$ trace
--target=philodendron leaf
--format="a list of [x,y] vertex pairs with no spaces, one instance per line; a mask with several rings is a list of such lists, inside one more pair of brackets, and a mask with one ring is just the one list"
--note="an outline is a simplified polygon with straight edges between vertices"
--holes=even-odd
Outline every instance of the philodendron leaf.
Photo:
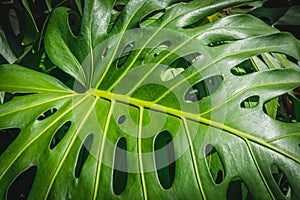
[[[199,26],[203,19],[226,8],[248,2],[244,0],[213,1],[139,0],[124,1],[116,8],[113,1],[87,0],[84,6],[80,33],[74,35],[68,23],[69,9],[60,7],[55,9],[51,15],[46,33],[45,42],[46,51],[53,63],[75,79],[74,88],[70,89],[53,77],[16,65],[1,65],[0,70],[0,90],[11,97],[0,105],[0,139],[4,140],[10,134],[10,141],[0,153],[0,197],[10,199],[17,198],[40,199],[239,199],[300,199],[300,159],[299,155],[300,133],[300,123],[284,123],[271,118],[263,110],[264,103],[293,89],[300,85],[300,69],[283,68],[273,69],[259,66],[260,71],[240,67],[256,58],[256,65],[264,65],[261,55],[274,52],[300,61],[300,42],[288,33],[282,33],[250,15],[233,15]],[[155,16],[141,28],[139,24]],[[118,10],[118,18],[111,17]]]

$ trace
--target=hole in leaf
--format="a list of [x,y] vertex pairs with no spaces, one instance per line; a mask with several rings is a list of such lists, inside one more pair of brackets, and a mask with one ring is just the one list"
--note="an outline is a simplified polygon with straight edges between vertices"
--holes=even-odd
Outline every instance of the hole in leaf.
[[116,66],[118,69],[122,67],[127,60],[134,47],[135,43],[133,40],[132,42],[131,42],[124,46],[119,56],[116,61]]
[[1,104],[3,104],[8,102],[12,100],[13,98],[13,94],[8,92],[1,92]]
[[157,57],[160,53],[164,51],[171,46],[171,42],[169,41],[165,41],[161,43],[151,50],[147,55],[146,57],[145,55],[144,63],[146,63],[150,62],[153,58]]
[[120,115],[122,116],[119,116],[118,120],[118,124],[123,124],[125,122],[126,118],[126,116],[124,115]]
[[160,50],[161,51],[165,50],[170,47],[172,43],[170,42],[172,41],[165,41],[159,44],[159,45],[155,47],[156,50]]
[[37,93],[30,92],[26,93],[15,92],[13,93],[12,93],[14,97],[21,96],[25,96],[35,94]]
[[299,113],[300,107],[300,101],[295,95],[291,93],[293,95],[288,94],[284,94],[278,97],[272,99],[264,103],[263,109],[264,113],[271,117],[272,118],[282,122],[291,123],[299,122],[300,120],[300,111]]
[[71,31],[76,38],[79,35],[81,23],[80,17],[77,13],[73,11],[69,11],[68,14],[68,21]]
[[50,143],[50,149],[52,149],[61,141],[68,131],[71,125],[71,123],[72,122],[68,121],[66,122],[57,130],[52,139]]
[[248,199],[252,199],[247,187],[246,187],[245,183],[241,180],[237,178],[234,178],[230,183],[227,189],[227,200],[239,200]]
[[221,170],[219,170],[217,174],[217,176],[215,180],[216,185],[217,184],[220,184],[223,180],[224,178],[223,171]]
[[170,65],[161,75],[161,79],[164,81],[166,81],[170,80],[174,78],[184,71],[184,70],[190,66],[200,57],[200,53],[193,53],[177,59],[173,62]]
[[205,149],[206,161],[207,166],[210,172],[210,174],[212,178],[216,184],[219,184],[224,180],[225,176],[225,170],[223,164],[219,155],[215,148],[211,144],[207,145]]
[[34,179],[37,171],[37,167],[35,166],[33,166],[31,167],[19,175],[12,183],[9,187],[7,191],[7,200],[16,200],[27,199],[28,195],[33,184]]
[[7,149],[10,144],[12,144],[12,142],[16,139],[19,134],[21,130],[18,128],[11,128],[7,129],[4,129],[0,130],[0,155]]
[[101,58],[103,60],[106,56],[108,52],[108,47],[106,47],[103,51]]
[[126,139],[123,137],[118,140],[115,151],[114,167],[113,176],[113,190],[116,195],[118,195],[122,193],[125,189],[127,182],[128,177],[127,168],[128,168],[127,163],[127,146]]
[[155,155],[155,161],[157,172],[158,177],[161,185],[164,189],[169,189],[172,185],[174,181],[175,173],[175,156],[174,147],[171,134],[167,131],[162,131],[164,132],[159,133],[155,139],[154,145]]
[[49,117],[54,114],[57,110],[56,108],[52,108],[48,110],[39,116],[37,119],[39,121],[43,120]]
[[163,81],[167,81],[172,79],[176,77],[180,74],[186,69],[182,68],[167,68],[161,75],[162,82]]
[[248,97],[248,98],[241,102],[240,107],[245,108],[251,108],[256,107],[259,103],[259,96],[255,95],[254,96]]
[[234,75],[238,76],[242,76],[248,74],[250,74],[257,71],[250,60],[249,59],[244,61],[243,62],[236,66],[231,69],[231,73]]
[[286,58],[293,63],[297,65],[298,65],[298,60],[295,58],[288,55],[286,55]]
[[81,147],[77,160],[75,171],[75,177],[78,178],[80,177],[80,174],[82,170],[82,168],[88,157],[90,153],[90,149],[92,145],[93,139],[93,134],[89,134],[86,138],[84,142]]
[[291,198],[292,194],[291,186],[290,185],[286,177],[280,168],[274,164],[273,164],[269,166],[274,180],[282,193],[285,197],[290,198]]
[[225,41],[217,41],[215,42],[211,42],[206,46],[213,47],[219,46],[229,43]]
[[199,82],[194,85],[189,89],[187,91],[185,94],[184,98],[186,102],[195,102],[201,100],[201,99],[210,95],[216,91],[219,87],[221,84],[223,80],[223,77],[220,75],[216,75],[203,80]]

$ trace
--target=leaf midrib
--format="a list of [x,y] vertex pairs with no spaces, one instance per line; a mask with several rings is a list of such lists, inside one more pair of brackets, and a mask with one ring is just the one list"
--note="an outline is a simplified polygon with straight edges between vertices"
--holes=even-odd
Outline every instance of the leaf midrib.
[[259,138],[257,138],[249,134],[231,127],[223,123],[211,120],[201,116],[199,114],[195,114],[160,105],[155,103],[126,96],[127,95],[116,94],[106,91],[91,89],[86,94],[99,97],[111,101],[115,101],[132,105],[133,106],[141,108],[141,107],[152,110],[158,112],[169,114],[181,119],[181,120],[185,119],[193,121],[209,126],[219,129],[238,137],[246,141],[250,141],[256,143],[260,145],[284,156],[300,164],[300,159],[281,149],[269,143],[269,142]]

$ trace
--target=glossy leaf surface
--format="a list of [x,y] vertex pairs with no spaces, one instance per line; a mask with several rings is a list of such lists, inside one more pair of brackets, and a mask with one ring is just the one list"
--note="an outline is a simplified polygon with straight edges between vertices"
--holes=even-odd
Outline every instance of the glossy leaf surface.
[[[29,199],[221,199],[234,197],[260,199],[299,199],[300,161],[299,153],[300,135],[300,123],[283,123],[266,115],[263,110],[264,103],[293,89],[300,85],[300,74],[298,65],[288,60],[283,54],[300,61],[300,42],[290,34],[280,32],[249,15],[232,15],[201,25],[202,20],[225,8],[249,2],[245,0],[211,1],[137,0],[125,1],[109,1],[87,0],[84,5],[80,33],[74,36],[68,22],[70,9],[59,7],[54,10],[50,17],[46,32],[45,45],[47,53],[53,63],[76,80],[73,89],[69,88],[53,77],[16,65],[1,65],[0,70],[0,91],[14,94],[23,93],[28,95],[15,96],[0,106],[0,130],[16,129],[21,131],[0,156],[0,197],[7,198],[15,179],[33,169],[34,174],[30,192],[19,193]],[[268,68],[258,57],[267,53],[279,53],[284,61],[294,67]],[[256,60],[252,64],[260,67],[257,72],[242,74],[240,66],[248,59]],[[277,178],[281,175],[289,182],[282,189]],[[159,136],[160,133],[168,133],[166,137]],[[275,165],[279,170],[270,169]],[[213,151],[207,151],[211,145]]]

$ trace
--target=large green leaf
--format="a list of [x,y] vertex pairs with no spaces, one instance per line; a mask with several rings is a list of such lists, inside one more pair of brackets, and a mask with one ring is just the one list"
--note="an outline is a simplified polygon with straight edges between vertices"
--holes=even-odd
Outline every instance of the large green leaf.
[[[70,89],[53,77],[16,65],[1,65],[0,70],[0,90],[11,96],[0,107],[0,140],[13,133],[13,142],[5,145],[0,156],[0,198],[57,199],[248,199],[300,199],[300,160],[299,154],[300,134],[300,123],[283,123],[268,116],[263,109],[264,103],[291,90],[300,85],[299,67],[287,58],[299,59],[300,42],[288,33],[282,33],[249,15],[233,15],[199,26],[205,18],[225,8],[248,2],[244,0],[182,2],[174,0],[157,1],[137,0],[115,2],[119,7],[114,6],[114,1],[90,0],[85,2],[80,33],[74,36],[68,23],[70,9],[59,7],[52,12],[47,29],[45,41],[46,51],[53,63],[75,79],[74,87]],[[272,57],[276,61],[285,63],[282,68],[268,69],[259,56],[267,53],[278,53],[283,60]],[[235,73],[252,58],[261,70],[254,73]]]

